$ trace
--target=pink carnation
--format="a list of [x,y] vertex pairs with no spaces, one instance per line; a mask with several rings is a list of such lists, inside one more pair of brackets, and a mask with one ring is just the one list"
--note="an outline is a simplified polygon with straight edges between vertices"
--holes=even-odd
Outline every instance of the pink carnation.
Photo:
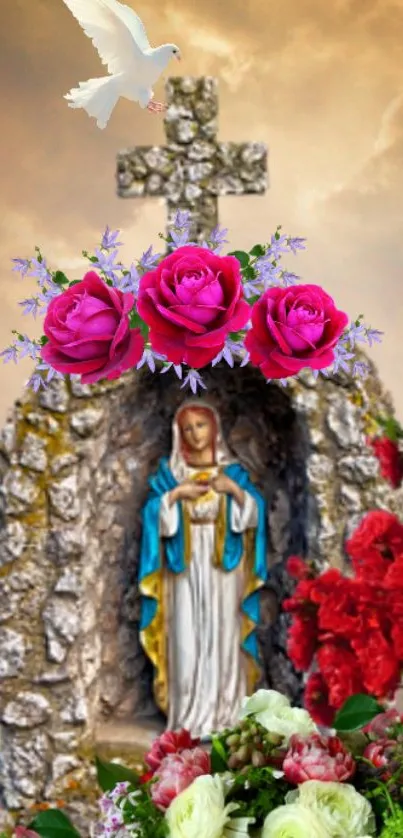
[[145,762],[153,773],[157,770],[167,755],[179,753],[185,750],[190,750],[199,745],[201,739],[193,739],[187,730],[183,729],[178,731],[166,731],[160,736],[154,740],[150,751],[145,758]]
[[341,782],[348,780],[355,773],[355,763],[351,755],[338,737],[325,737],[318,734],[313,734],[305,738],[298,735],[291,736],[290,746],[283,763],[283,771],[288,782],[297,785],[309,780]]
[[189,786],[197,777],[211,773],[210,755],[201,748],[197,748],[169,755],[163,760],[158,770],[156,782],[151,784],[150,791],[153,802],[160,810],[166,810],[176,796]]

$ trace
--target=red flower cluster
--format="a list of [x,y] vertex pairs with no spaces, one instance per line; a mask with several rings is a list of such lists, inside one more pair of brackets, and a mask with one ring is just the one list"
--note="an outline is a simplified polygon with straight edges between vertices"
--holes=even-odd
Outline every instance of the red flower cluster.
[[315,670],[309,677],[305,687],[305,704],[317,724],[330,726],[336,712],[351,695],[367,692],[381,700],[393,695],[398,685],[403,662],[403,526],[395,516],[383,510],[376,510],[367,514],[346,545],[355,574],[354,578],[346,578],[338,569],[330,569],[315,577],[303,560],[293,556],[288,567],[293,577],[299,580],[292,597],[283,603],[283,609],[293,615],[288,635],[288,656],[297,670],[307,672],[315,663]]
[[368,439],[368,443],[379,462],[380,468],[380,472],[383,478],[395,489],[401,486],[403,478],[403,456],[399,449],[397,442],[391,439],[387,436],[382,436],[372,439]]

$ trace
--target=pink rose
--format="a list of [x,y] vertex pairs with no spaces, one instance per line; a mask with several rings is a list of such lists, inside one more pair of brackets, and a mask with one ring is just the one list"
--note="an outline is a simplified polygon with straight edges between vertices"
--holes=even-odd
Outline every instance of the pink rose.
[[218,256],[208,249],[194,246],[184,246],[165,257],[155,269],[141,277],[137,306],[139,314],[150,329],[149,338],[154,351],[164,355],[174,364],[187,363],[190,367],[199,368],[211,362],[224,346],[227,335],[243,328],[250,318],[250,308],[243,296],[242,279],[238,260],[232,256]]
[[162,762],[156,775],[157,779],[150,787],[151,796],[154,803],[160,810],[166,810],[174,798],[190,785],[197,777],[208,774],[211,772],[210,756],[200,747],[190,750],[168,755]]
[[345,747],[338,737],[325,737],[318,734],[313,734],[305,738],[298,735],[291,736],[290,746],[283,763],[283,769],[287,782],[297,785],[309,780],[341,782],[349,779],[355,773],[355,763],[351,754]]
[[201,739],[193,739],[187,730],[183,729],[177,732],[168,730],[154,740],[150,751],[145,758],[145,762],[153,773],[157,770],[166,756],[170,754],[180,753],[185,750],[191,750],[199,745]]
[[36,832],[25,827],[21,826],[17,826],[14,831],[14,834],[15,838],[40,838],[39,834]]
[[328,367],[334,360],[334,348],[348,323],[348,315],[336,308],[333,300],[320,286],[310,285],[297,285],[290,288],[278,287],[270,287],[254,305],[252,311],[252,329],[247,333],[244,344],[250,355],[250,360],[253,365],[259,367],[266,378],[282,379],[294,375],[306,367],[318,370]]
[[144,348],[144,342],[139,329],[130,329],[129,314],[134,304],[134,296],[109,286],[94,272],[90,271],[84,277],[82,281],[69,288],[52,300],[48,308],[44,323],[44,331],[49,341],[42,348],[41,353],[43,360],[59,372],[67,374],[79,374],[83,383],[93,383],[101,379],[115,379],[138,363],[142,356]]

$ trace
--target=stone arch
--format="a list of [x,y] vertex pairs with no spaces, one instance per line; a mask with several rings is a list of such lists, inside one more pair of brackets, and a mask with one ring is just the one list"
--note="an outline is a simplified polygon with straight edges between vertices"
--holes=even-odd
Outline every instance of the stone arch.
[[[156,376],[140,371],[110,384],[87,387],[75,382],[56,381],[38,396],[27,394],[16,406],[0,436],[1,505],[0,552],[0,674],[2,681],[1,711],[1,784],[4,800],[10,809],[36,798],[51,797],[57,782],[84,762],[99,716],[128,718],[147,704],[147,667],[134,643],[139,604],[135,593],[136,545],[140,533],[137,509],[145,498],[147,477],[161,454],[168,451],[170,418],[184,395],[173,375]],[[296,695],[299,686],[285,656],[284,620],[280,615],[270,633],[267,628],[275,615],[275,599],[288,589],[282,559],[292,552],[303,552],[320,563],[342,564],[344,534],[361,513],[374,506],[401,510],[401,492],[392,493],[378,478],[377,462],[365,446],[365,423],[372,414],[392,409],[373,369],[368,383],[354,383],[342,377],[316,381],[305,372],[286,389],[265,383],[258,372],[248,367],[234,371],[220,365],[205,376],[208,396],[221,410],[225,432],[235,453],[266,491],[270,505],[271,557],[272,573],[261,634],[266,664],[267,682]],[[259,444],[254,447],[252,437],[256,431]]]

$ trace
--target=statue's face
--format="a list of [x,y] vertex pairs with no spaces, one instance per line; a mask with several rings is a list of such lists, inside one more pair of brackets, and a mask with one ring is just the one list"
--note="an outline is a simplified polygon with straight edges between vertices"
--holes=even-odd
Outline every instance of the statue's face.
[[196,410],[188,409],[181,420],[182,436],[189,449],[200,452],[211,446],[213,441],[213,426],[212,419],[208,416]]

